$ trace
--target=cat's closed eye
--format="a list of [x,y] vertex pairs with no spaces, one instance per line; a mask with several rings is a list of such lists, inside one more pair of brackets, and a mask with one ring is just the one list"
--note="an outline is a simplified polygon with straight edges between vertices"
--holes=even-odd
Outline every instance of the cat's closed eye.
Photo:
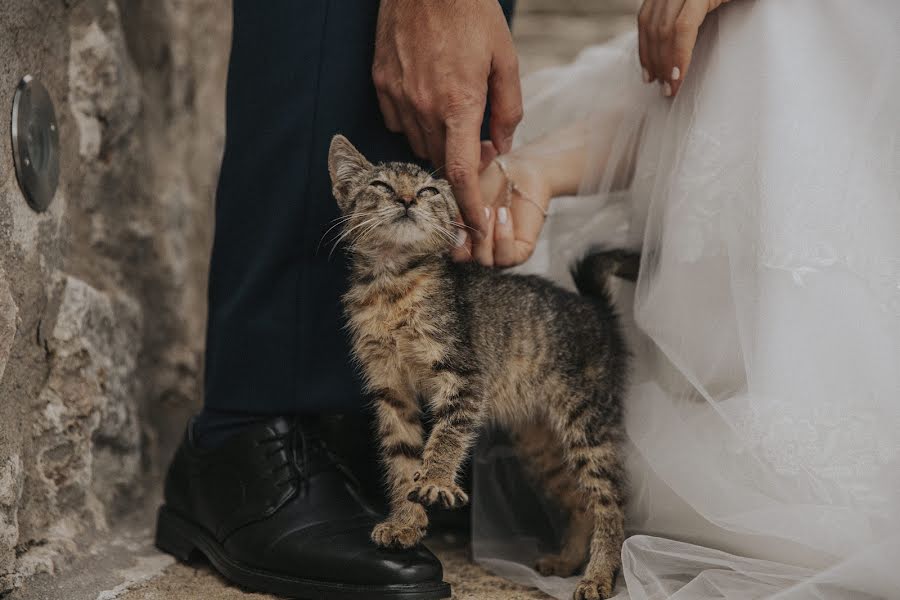
[[394,189],[387,183],[380,180],[375,180],[370,183],[370,186],[380,190],[384,192],[391,193],[395,193]]
[[430,197],[439,194],[439,190],[436,187],[430,186],[420,189],[417,193],[417,197],[422,198]]

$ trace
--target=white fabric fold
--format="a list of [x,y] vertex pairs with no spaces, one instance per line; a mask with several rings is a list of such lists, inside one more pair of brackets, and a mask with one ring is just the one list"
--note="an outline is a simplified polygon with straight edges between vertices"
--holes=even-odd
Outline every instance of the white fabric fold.
[[[591,134],[599,142],[615,136],[611,162],[586,174],[579,198],[555,200],[536,258],[526,267],[569,284],[566,267],[591,243],[641,248],[643,259],[637,287],[622,284],[618,298],[635,353],[635,375],[626,403],[631,496],[619,596],[641,599],[900,597],[900,306],[900,3],[892,1],[793,0],[735,0],[716,12],[703,27],[690,70],[678,97],[669,101],[641,82],[634,35],[584,52],[572,65],[539,73],[525,82],[526,114],[518,145],[580,119],[608,123],[608,114],[620,114],[615,126]],[[487,440],[477,455],[473,545],[476,559],[498,573],[568,599],[577,579],[542,578],[529,565],[562,525],[547,505],[520,500],[528,490],[500,441]],[[634,178],[627,189],[611,192],[612,171],[636,151]]]

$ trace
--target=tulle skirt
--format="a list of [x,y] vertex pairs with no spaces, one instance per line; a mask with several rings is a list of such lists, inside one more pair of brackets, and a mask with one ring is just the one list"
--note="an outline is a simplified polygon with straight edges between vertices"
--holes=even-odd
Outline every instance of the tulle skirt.
[[[588,120],[597,143],[578,198],[556,200],[535,256],[525,269],[547,274],[568,286],[567,264],[592,243],[641,248],[642,260],[638,285],[622,284],[617,295],[635,355],[635,369],[626,401],[630,495],[619,595],[624,598],[900,598],[900,1],[735,0],[711,15],[702,29],[691,68],[678,97],[671,101],[641,82],[634,35],[586,51],[571,65],[538,73],[525,82],[526,117],[516,142],[520,144],[574,121]],[[550,549],[564,524],[549,503],[529,487],[501,436],[484,438],[475,456],[474,557],[490,570],[568,599],[578,578],[541,577],[529,567],[540,552]],[[613,174],[627,161],[634,173],[625,189],[613,189]]]

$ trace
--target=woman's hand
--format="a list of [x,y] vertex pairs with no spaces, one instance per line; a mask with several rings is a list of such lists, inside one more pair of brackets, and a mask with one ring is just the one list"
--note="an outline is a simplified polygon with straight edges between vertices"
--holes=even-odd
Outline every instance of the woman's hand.
[[675,95],[688,71],[699,28],[709,13],[729,0],[644,0],[638,16],[639,44],[640,61],[643,67],[644,82],[659,81],[662,86],[662,92],[665,97]]
[[[493,265],[500,267],[509,267],[521,264],[531,256],[544,223],[551,198],[550,186],[543,176],[541,166],[526,158],[513,153],[502,156],[505,174],[497,160],[483,161],[486,166],[480,173],[479,180],[482,197],[490,208],[489,223],[489,235],[493,235]],[[471,260],[471,235],[464,245],[455,249],[454,258],[458,260]],[[510,182],[514,184],[511,189]]]

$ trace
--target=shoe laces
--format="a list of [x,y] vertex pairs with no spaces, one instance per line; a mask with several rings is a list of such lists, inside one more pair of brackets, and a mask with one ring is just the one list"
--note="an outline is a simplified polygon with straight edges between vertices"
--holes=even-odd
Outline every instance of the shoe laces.
[[327,445],[313,426],[301,424],[299,418],[287,432],[270,436],[259,440],[260,445],[270,445],[271,449],[267,451],[266,456],[270,457],[287,449],[289,458],[271,471],[272,475],[288,470],[287,476],[277,481],[276,486],[294,485],[305,486],[313,475],[328,470],[337,470],[358,490],[360,483],[338,455],[329,449]]

